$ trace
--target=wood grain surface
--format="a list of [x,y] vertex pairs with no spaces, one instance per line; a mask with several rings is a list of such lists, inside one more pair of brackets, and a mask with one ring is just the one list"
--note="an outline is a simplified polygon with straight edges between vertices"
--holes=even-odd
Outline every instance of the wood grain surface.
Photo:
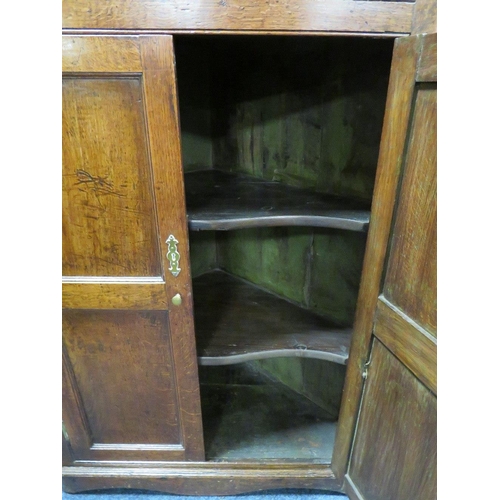
[[437,82],[437,34],[435,33],[428,36],[423,40],[421,57],[419,63],[419,67],[417,73],[417,81],[422,82]]
[[124,481],[129,488],[145,489],[185,495],[219,495],[236,494],[269,489],[290,488],[309,488],[339,491],[340,485],[328,466],[308,463],[284,463],[270,461],[258,463],[232,462],[175,464],[151,467],[138,466],[132,467],[128,464],[103,467],[87,466],[66,468],[62,470],[66,477],[63,481],[65,491],[72,492],[108,488],[123,488]]
[[151,189],[152,177],[148,156],[141,83],[138,78],[114,78],[86,79],[64,77],[63,82],[63,274],[69,276],[161,276],[162,272],[159,255],[158,240]]
[[433,335],[437,335],[437,158],[437,93],[435,88],[419,87],[416,96],[412,129],[409,136],[409,142],[404,176],[400,191],[400,201],[392,237],[383,294],[387,299]]
[[437,452],[436,440],[437,406],[436,397],[412,374],[379,342],[375,339],[359,423],[349,470],[349,477],[366,500],[430,500],[437,496],[436,472]]
[[117,73],[142,73],[142,65],[141,61],[139,39],[133,36],[123,37],[92,37],[84,38],[77,36],[63,36],[62,41],[62,71],[70,73],[74,72],[79,73],[98,73],[102,72]]
[[[94,442],[101,444],[160,444],[179,444],[180,434],[179,416],[176,401],[168,319],[168,314],[163,311],[67,311],[63,313],[64,341]],[[146,344],[150,346],[146,351],[141,346]]]
[[[436,368],[436,95],[436,83],[416,82],[424,46],[436,51],[435,35],[419,35],[407,38],[408,47],[413,47],[411,76],[400,90],[403,96],[411,92],[411,112],[406,122],[401,124],[398,149],[393,149],[393,167],[400,175],[391,233],[379,245],[387,251],[385,275],[372,291],[371,302],[377,295],[375,318],[371,330],[366,330],[366,341],[373,340],[372,358],[365,363],[362,378],[366,379],[355,435],[347,482],[356,496],[370,500],[423,499],[436,498],[436,397],[437,391]],[[395,118],[388,113],[386,122]],[[380,453],[384,453],[384,462],[379,460]]]
[[363,232],[368,230],[369,220],[369,205],[362,203],[287,186],[281,183],[268,181],[244,175],[235,175],[216,170],[207,170],[185,174],[186,196],[189,228],[193,230],[220,230],[239,229],[251,227],[292,226],[327,227]]
[[363,385],[362,375],[368,359],[376,307],[381,287],[381,282],[400,175],[406,138],[406,132],[411,113],[415,78],[419,57],[419,46],[411,38],[400,38],[395,43],[378,166],[367,244],[354,327],[348,367],[338,426],[338,436],[334,450],[332,466],[336,475],[341,478],[345,473],[353,436]]
[[[210,49],[209,61],[212,69],[209,80],[212,87],[213,165],[217,168],[341,197],[371,201],[380,142],[393,44],[392,40],[312,37],[219,37],[197,43]],[[183,37],[178,43],[181,47],[185,43]]]
[[412,23],[411,32],[412,35],[417,34],[428,34],[437,32],[437,0],[416,0]]
[[350,329],[340,329],[332,322],[324,319],[287,301],[226,273],[215,271],[198,277],[194,281],[196,339],[199,362],[206,365],[229,364],[255,359],[288,356],[307,357],[332,361],[346,365],[350,339]]
[[[68,433],[74,459],[107,460],[202,460],[204,456],[193,319],[187,231],[179,131],[173,45],[171,36],[90,36],[63,37],[63,59],[67,70],[63,75],[63,172],[63,248],[65,277],[63,281],[63,334],[66,356],[67,389],[64,402]],[[167,239],[171,233],[177,239],[181,273],[175,278],[169,271]],[[177,292],[183,298],[180,305],[172,306],[171,299]]]
[[392,353],[410,369],[433,393],[437,395],[437,348],[436,339],[404,313],[382,297],[378,306],[374,333]]
[[163,282],[155,283],[123,283],[119,282],[113,283],[91,283],[85,282],[67,283],[62,284],[62,302],[63,308],[70,309],[126,309],[133,310],[148,309],[155,310],[166,310],[169,306],[169,302],[165,294],[165,286]]
[[264,32],[283,31],[306,31],[372,33],[383,33],[389,35],[410,34],[413,10],[413,3],[374,1],[338,0],[289,0],[285,1],[273,0],[245,0],[237,2],[210,0],[176,0],[167,2],[160,0],[129,1],[124,3],[117,0],[104,3],[97,0],[64,0],[62,14],[64,28],[139,29],[158,29],[170,31],[184,31],[193,32],[210,30],[225,31],[231,30]]

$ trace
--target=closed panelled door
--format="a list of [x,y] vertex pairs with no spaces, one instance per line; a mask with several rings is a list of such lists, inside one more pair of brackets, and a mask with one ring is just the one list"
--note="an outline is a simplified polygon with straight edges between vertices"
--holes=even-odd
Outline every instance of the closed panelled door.
[[187,232],[180,146],[172,36],[90,36],[63,36],[63,447],[65,464],[89,460],[164,461],[203,460],[203,445],[193,320]]
[[[389,237],[386,241],[374,234],[368,244],[367,253],[379,245],[378,254],[385,264],[375,303],[371,354],[364,373],[366,379],[345,486],[351,497],[369,500],[430,500],[436,497],[437,322],[436,256],[437,240],[436,213],[437,201],[436,170],[437,77],[436,69],[437,34],[415,36],[397,40],[391,72],[390,95],[387,106],[379,163],[379,171],[374,199],[374,219],[381,235],[386,225]],[[380,209],[391,198],[395,199],[394,211]],[[385,251],[379,251],[383,243]]]

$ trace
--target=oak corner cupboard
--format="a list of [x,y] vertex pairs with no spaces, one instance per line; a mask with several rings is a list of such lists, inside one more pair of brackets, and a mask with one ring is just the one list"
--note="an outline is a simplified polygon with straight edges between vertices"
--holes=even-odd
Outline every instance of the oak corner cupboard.
[[310,488],[344,492],[353,500],[424,500],[436,498],[436,145],[437,47],[435,2],[334,0],[329,2],[279,1],[119,1],[63,0],[62,66],[63,196],[63,345],[63,489],[68,492],[116,488],[146,489],[188,495],[224,495],[278,488]]

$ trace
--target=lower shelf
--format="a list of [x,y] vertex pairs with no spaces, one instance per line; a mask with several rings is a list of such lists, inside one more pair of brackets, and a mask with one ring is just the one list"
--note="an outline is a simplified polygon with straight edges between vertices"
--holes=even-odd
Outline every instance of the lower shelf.
[[245,281],[221,271],[213,271],[193,279],[194,311],[197,348],[199,365],[218,365],[231,364],[256,359],[287,356],[305,357],[328,360],[342,364],[347,364],[352,329],[339,329],[334,323]]
[[[280,383],[265,380],[254,374],[252,380],[240,380],[235,383],[200,383],[206,457],[210,461],[247,461],[252,462],[269,461],[294,461],[316,463],[331,463],[336,431],[336,422],[331,414],[306,398]],[[238,365],[237,370],[244,369],[244,365]]]

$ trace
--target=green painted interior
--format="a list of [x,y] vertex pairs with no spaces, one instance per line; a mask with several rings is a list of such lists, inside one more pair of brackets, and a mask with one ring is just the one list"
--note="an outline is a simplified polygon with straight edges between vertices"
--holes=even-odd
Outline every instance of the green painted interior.
[[[389,40],[333,37],[255,37],[235,36],[183,37],[175,39],[180,105],[183,160],[186,171],[204,167],[244,173],[290,185],[343,196],[371,200],[384,112],[393,42]],[[337,321],[341,325],[352,325],[359,287],[366,235],[339,230],[289,227],[285,228],[264,228],[191,234],[191,263],[194,276],[217,266]],[[343,368],[331,363],[287,358],[257,362],[256,366],[326,407],[335,397],[322,392],[336,394],[343,384]]]
[[213,96],[214,104],[212,117],[214,137],[213,165],[218,168],[245,173],[323,192],[371,200],[387,91],[392,45],[392,41],[317,37],[263,37],[253,38],[239,37],[227,44],[227,40],[215,39],[213,50],[215,54],[211,79],[212,85],[217,91]]
[[192,279],[208,271],[219,268],[217,260],[216,245],[216,234],[212,231],[191,231],[189,238],[191,271]]
[[178,87],[178,93],[181,133],[182,155],[184,171],[189,171],[208,168],[212,168],[213,142],[211,128],[211,122],[212,116],[209,79],[210,69],[209,51],[207,46],[199,43],[194,39],[187,37],[180,41],[175,39],[176,72]]
[[286,358],[282,357],[255,361],[251,364],[259,371],[278,381],[283,383],[299,394],[303,395],[331,414],[334,419],[338,419],[345,376],[346,367],[332,362],[306,358]]
[[307,293],[304,289],[310,264],[308,264],[311,235],[310,228],[281,227],[283,228],[263,228],[247,229],[223,232],[217,234],[218,253],[218,263],[221,268],[300,304],[307,306],[305,299]]
[[353,326],[357,298],[361,276],[362,266],[366,242],[366,234],[339,230],[327,230],[316,227],[311,247],[312,261],[308,288],[309,294],[308,307],[315,312],[333,319],[341,326]]

